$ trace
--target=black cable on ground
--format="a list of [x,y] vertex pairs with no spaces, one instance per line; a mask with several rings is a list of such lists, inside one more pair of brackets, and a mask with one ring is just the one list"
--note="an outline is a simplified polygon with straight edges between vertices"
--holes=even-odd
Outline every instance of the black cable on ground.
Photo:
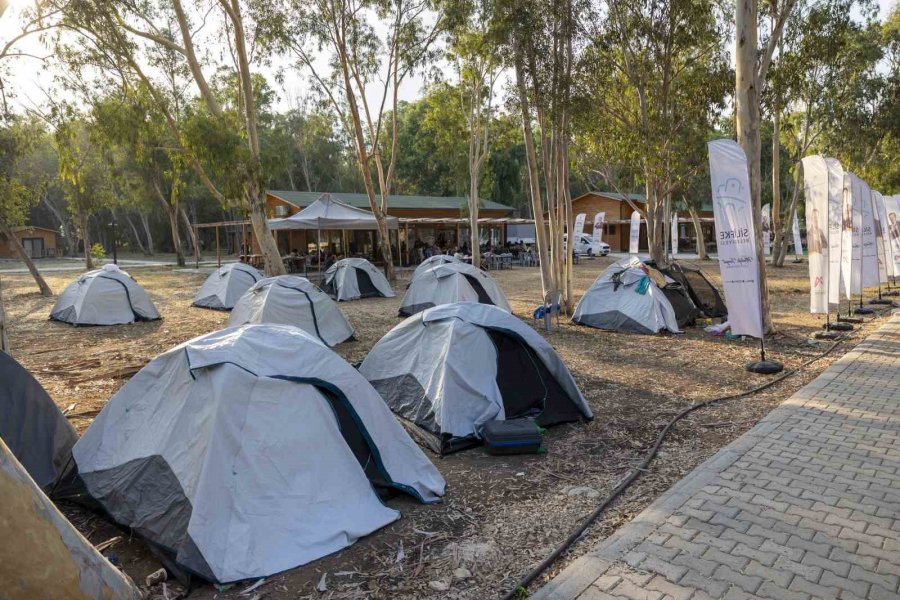
[[580,539],[595,520],[643,473],[655,457],[665,438],[677,422],[694,411],[707,406],[756,394],[777,384],[815,362],[829,355],[845,338],[842,337],[834,342],[824,352],[793,369],[785,371],[778,376],[752,389],[736,394],[712,398],[685,408],[672,418],[661,431],[647,455],[638,466],[633,468],[630,472],[580,525],[545,559],[521,579],[514,588],[503,596],[501,600],[510,600],[527,595],[527,587],[536,579],[573,544]]

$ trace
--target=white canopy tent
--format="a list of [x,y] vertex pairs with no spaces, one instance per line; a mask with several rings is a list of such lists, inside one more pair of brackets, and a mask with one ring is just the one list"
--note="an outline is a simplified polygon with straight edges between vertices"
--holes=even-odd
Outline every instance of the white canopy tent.
[[[270,230],[300,229],[311,230],[373,230],[378,228],[376,217],[372,212],[345,204],[331,195],[326,193],[303,210],[287,218],[268,220]],[[399,227],[399,221],[397,217],[385,216],[388,228],[396,231]]]

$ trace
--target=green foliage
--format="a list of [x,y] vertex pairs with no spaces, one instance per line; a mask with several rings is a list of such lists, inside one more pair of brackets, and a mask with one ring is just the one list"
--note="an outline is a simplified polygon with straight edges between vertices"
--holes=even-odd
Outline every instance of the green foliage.
[[100,260],[106,258],[106,252],[103,246],[99,243],[94,243],[90,250],[90,254],[93,259]]
[[43,129],[37,121],[18,118],[8,120],[0,130],[0,218],[9,226],[23,225],[27,218],[29,209],[38,202],[44,183],[39,179],[35,179],[32,173],[28,171],[29,159],[34,156],[38,149],[37,144],[42,138]]

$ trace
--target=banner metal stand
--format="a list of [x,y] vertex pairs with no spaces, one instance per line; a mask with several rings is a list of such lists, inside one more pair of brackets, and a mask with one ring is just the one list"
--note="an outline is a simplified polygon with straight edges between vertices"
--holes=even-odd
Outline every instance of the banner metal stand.
[[[782,371],[784,367],[782,363],[774,360],[768,360],[766,356],[765,339],[765,316],[763,312],[762,291],[761,286],[759,286],[760,304],[760,315],[762,331],[759,339],[760,343],[760,361],[752,361],[745,364],[746,371],[758,374],[774,374]],[[763,266],[759,264],[758,269]]]

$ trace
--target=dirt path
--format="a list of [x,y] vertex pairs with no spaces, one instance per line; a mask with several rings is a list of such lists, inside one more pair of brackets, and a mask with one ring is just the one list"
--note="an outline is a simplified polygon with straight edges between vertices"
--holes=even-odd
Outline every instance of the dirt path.
[[[433,460],[448,481],[448,495],[440,506],[420,506],[402,497],[389,502],[403,513],[404,518],[344,551],[269,579],[255,591],[265,598],[496,598],[550,551],[637,462],[670,416],[691,402],[753,387],[764,379],[744,372],[742,364],[758,355],[756,341],[729,341],[692,327],[684,335],[644,336],[610,333],[565,323],[547,336],[577,379],[597,418],[591,423],[563,425],[548,432],[546,456],[492,457],[477,449]],[[108,399],[141,365],[171,346],[225,325],[228,314],[193,308],[189,303],[205,276],[165,269],[140,269],[133,274],[147,288],[164,317],[164,321],[106,328],[74,328],[46,320],[54,300],[40,297],[26,276],[3,276],[13,354],[39,379],[60,407],[78,416],[72,422],[82,432]],[[858,329],[837,351],[811,368],[758,396],[699,411],[678,426],[649,470],[548,576],[624,523],[695,466],[748,428],[885,320],[879,316]],[[771,271],[774,317],[780,333],[770,345],[772,355],[792,368],[823,350],[806,342],[823,321],[808,314],[808,281],[805,263]],[[398,297],[341,304],[359,338],[335,349],[350,362],[360,361],[380,337],[400,321],[396,316],[405,281],[397,281]],[[530,314],[540,297],[538,270],[521,268],[494,273],[518,315],[530,323]],[[140,541],[126,538],[105,551],[139,582],[159,566]],[[66,512],[94,544],[122,533],[98,517],[66,505]],[[580,296],[610,259],[586,260],[576,267],[576,292]],[[221,591],[208,584],[193,591],[190,598],[237,598],[250,582]],[[57,293],[74,275],[48,274],[48,281]],[[454,570],[463,567],[472,577],[453,578]],[[314,589],[326,572],[326,593]],[[716,276],[716,263],[703,263],[703,268]]]

